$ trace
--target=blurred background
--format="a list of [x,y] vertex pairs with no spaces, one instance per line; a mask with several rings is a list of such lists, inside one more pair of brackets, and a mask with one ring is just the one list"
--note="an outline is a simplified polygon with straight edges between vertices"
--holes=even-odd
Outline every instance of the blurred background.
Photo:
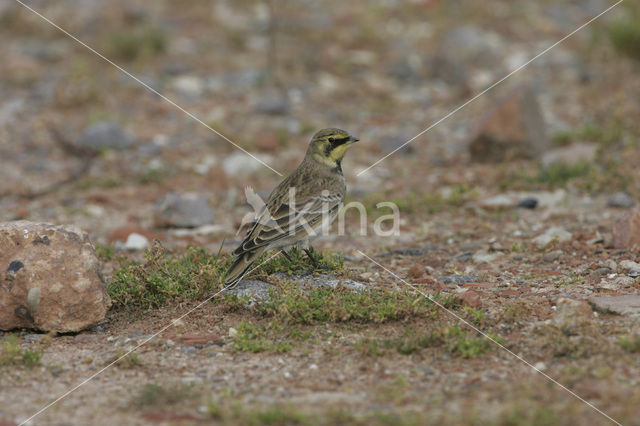
[[[352,199],[362,201],[374,212],[376,201],[396,200],[403,215],[403,236],[383,242],[387,245],[415,239],[430,216],[472,203],[510,203],[509,194],[543,191],[560,199],[591,199],[630,207],[638,194],[638,119],[640,115],[640,7],[628,0],[369,171],[357,174],[614,3],[606,0],[539,1],[489,0],[479,7],[476,1],[300,1],[206,0],[178,1],[30,0],[30,6],[282,173],[292,172],[304,154],[310,135],[324,127],[342,127],[362,139],[348,154],[343,166]],[[281,178],[18,3],[2,0],[0,10],[0,220],[23,219],[80,225],[101,245],[122,247],[132,232],[176,246],[194,243],[213,249],[224,239],[234,245],[236,228],[249,208],[243,190],[249,184],[264,198]],[[343,243],[363,247],[367,240],[348,238]]]

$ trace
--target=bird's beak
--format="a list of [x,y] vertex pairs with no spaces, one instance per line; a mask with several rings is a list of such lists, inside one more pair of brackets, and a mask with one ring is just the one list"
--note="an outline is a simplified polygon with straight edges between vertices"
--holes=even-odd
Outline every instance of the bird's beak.
[[350,136],[350,141],[348,142],[353,143],[357,142],[360,140],[356,137],[352,136]]

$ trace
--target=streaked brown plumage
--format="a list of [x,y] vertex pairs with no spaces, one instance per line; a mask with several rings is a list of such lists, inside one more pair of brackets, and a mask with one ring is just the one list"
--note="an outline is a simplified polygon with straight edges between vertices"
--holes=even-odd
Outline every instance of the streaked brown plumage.
[[[295,171],[286,178],[272,191],[265,206],[251,226],[244,240],[233,252],[234,260],[226,275],[225,287],[229,288],[237,284],[248,271],[251,266],[260,255],[271,249],[284,249],[296,245],[307,248],[311,239],[317,236],[320,228],[327,227],[336,216],[346,193],[346,186],[340,165],[348,146],[359,140],[340,129],[330,128],[321,130],[313,136],[304,159]],[[295,188],[295,193],[291,193],[291,188]]]

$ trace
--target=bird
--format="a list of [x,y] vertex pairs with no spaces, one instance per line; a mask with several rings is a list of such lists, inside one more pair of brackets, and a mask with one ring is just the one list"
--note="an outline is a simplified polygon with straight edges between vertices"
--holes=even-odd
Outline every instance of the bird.
[[309,249],[311,240],[318,235],[319,230],[327,232],[330,224],[337,216],[346,194],[346,185],[341,163],[348,148],[359,139],[340,129],[334,128],[326,128],[318,131],[312,137],[304,158],[298,167],[275,188],[249,228],[244,239],[232,253],[233,261],[225,275],[224,289],[233,288],[244,276],[256,260],[266,251],[278,249],[290,260],[286,250],[291,247],[297,246],[303,249],[316,269],[319,265]]

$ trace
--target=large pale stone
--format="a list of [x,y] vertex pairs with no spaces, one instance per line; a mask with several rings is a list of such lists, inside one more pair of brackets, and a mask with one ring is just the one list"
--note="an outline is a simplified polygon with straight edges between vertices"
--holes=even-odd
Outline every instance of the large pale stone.
[[640,209],[635,209],[626,213],[623,218],[616,223],[613,228],[613,244],[614,248],[624,249],[628,249],[636,246],[640,246]]
[[518,158],[538,159],[547,150],[549,143],[545,123],[535,94],[529,87],[523,86],[512,91],[492,109],[488,113],[480,123],[475,134],[471,139],[469,147],[472,160],[478,162],[498,163]]
[[99,261],[87,234],[74,226],[62,226],[24,221],[0,223],[0,329],[6,330],[23,327],[46,331],[75,332],[95,325],[102,321],[111,303],[99,273]]

